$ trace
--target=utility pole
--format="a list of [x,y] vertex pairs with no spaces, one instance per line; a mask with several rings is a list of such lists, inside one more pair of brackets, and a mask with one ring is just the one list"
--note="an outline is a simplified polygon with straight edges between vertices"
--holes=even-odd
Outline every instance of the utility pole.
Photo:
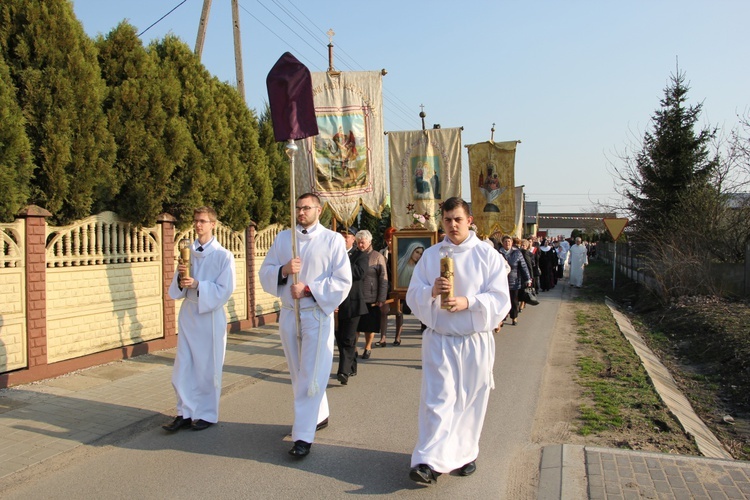
[[235,63],[236,69],[237,89],[241,96],[244,103],[245,101],[245,97],[244,80],[242,62],[242,57],[240,31],[240,24],[238,6],[238,0],[231,0],[232,9],[233,29],[234,43]]
[[199,24],[196,42],[195,50],[195,54],[198,56],[199,60],[201,59],[208,19],[211,6],[212,0],[204,0],[201,16]]
[[[237,88],[244,103],[245,100],[244,77],[243,73],[240,28],[238,0],[231,0],[234,48]],[[212,0],[204,0],[197,36],[195,48],[195,53],[201,61],[207,26]]]

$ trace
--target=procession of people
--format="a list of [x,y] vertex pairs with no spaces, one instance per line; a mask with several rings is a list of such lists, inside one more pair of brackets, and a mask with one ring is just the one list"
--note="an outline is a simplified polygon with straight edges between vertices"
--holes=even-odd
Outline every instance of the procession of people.
[[[507,319],[515,326],[525,306],[539,304],[536,293],[548,291],[567,275],[573,288],[583,286],[583,269],[588,263],[588,247],[577,237],[574,242],[506,236],[483,241],[475,232],[470,207],[460,196],[447,199],[441,207],[441,238],[431,246],[418,239],[393,253],[392,235],[399,232],[389,227],[385,232],[387,247],[379,252],[372,248],[373,234],[344,226],[337,233],[321,225],[322,200],[310,192],[297,197],[295,208],[296,227],[279,232],[260,268],[259,279],[264,291],[280,298],[279,333],[290,373],[294,416],[289,454],[299,459],[309,456],[316,433],[329,425],[330,411],[326,394],[334,359],[334,344],[339,352],[335,378],[345,387],[357,373],[358,359],[369,360],[374,346],[387,347],[387,321],[391,305],[415,316],[421,322],[422,382],[417,422],[418,436],[412,455],[409,477],[417,483],[434,484],[442,473],[468,477],[476,471],[481,432],[494,379],[495,337]],[[177,269],[169,295],[186,301],[179,313],[180,336],[173,377],[177,400],[177,416],[162,428],[172,433],[184,428],[203,430],[218,422],[221,373],[226,345],[226,316],[220,312],[234,289],[234,259],[213,237],[217,215],[211,207],[194,209],[195,241],[191,243]],[[402,343],[399,321],[393,347]],[[365,341],[360,355],[357,344],[360,332]],[[395,292],[394,284],[406,289],[402,296]],[[374,343],[374,335],[379,332],[381,341]]]

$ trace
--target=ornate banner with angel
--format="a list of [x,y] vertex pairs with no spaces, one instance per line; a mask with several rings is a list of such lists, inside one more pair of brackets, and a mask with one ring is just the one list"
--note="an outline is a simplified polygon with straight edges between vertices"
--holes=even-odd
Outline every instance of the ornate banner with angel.
[[484,237],[499,231],[505,234],[514,234],[516,227],[516,214],[514,180],[515,154],[517,141],[497,142],[489,141],[465,146],[468,150],[472,208],[472,212],[479,236]]
[[297,193],[314,192],[320,197],[323,204],[329,206],[337,219],[347,225],[351,225],[359,213],[360,205],[373,215],[380,216],[386,198],[384,140],[382,116],[382,72],[371,72],[312,73],[313,96],[319,135],[298,141],[295,176]]

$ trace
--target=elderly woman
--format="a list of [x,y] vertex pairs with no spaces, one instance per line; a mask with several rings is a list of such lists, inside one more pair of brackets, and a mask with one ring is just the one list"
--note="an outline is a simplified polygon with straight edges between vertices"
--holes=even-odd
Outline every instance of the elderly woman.
[[[368,359],[371,355],[372,343],[376,332],[381,332],[381,316],[383,311],[389,307],[386,303],[388,292],[388,284],[386,260],[381,253],[373,250],[372,245],[372,234],[366,230],[361,230],[355,236],[358,248],[364,253],[368,255],[369,263],[363,282],[363,296],[368,308],[368,313],[360,318],[359,331],[365,334],[365,348],[361,359]],[[385,341],[378,344],[385,347]]]

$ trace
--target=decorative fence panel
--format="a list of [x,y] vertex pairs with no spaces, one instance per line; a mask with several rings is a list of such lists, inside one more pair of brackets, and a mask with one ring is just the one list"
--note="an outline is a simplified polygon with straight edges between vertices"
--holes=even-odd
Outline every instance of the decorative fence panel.
[[161,237],[159,227],[139,228],[121,221],[111,212],[105,212],[63,227],[48,227],[46,251],[47,271],[46,287],[47,309],[47,361],[52,363],[106,350],[135,344],[162,337],[163,312],[162,293]]
[[[259,276],[260,268],[272,244],[279,232],[284,229],[284,225],[276,224],[257,232],[255,239],[255,257],[254,261],[255,265],[255,275]],[[255,315],[259,316],[267,314],[280,312],[281,304],[279,298],[265,292],[262,287],[258,278],[254,284],[255,296]]]
[[[237,232],[217,222],[214,233],[217,241],[234,255],[236,272],[236,286],[234,292],[225,306],[225,311],[229,322],[245,320],[248,316],[247,276],[246,237],[245,232]],[[186,238],[192,242],[197,237],[193,228],[176,234],[174,245],[174,265],[175,273],[178,264],[179,252],[178,244],[181,239]],[[183,301],[178,299],[175,306],[178,315]]]
[[25,273],[26,269],[24,235],[24,222],[20,219],[10,224],[0,224],[0,373],[27,367],[27,350],[26,317],[26,294]]

